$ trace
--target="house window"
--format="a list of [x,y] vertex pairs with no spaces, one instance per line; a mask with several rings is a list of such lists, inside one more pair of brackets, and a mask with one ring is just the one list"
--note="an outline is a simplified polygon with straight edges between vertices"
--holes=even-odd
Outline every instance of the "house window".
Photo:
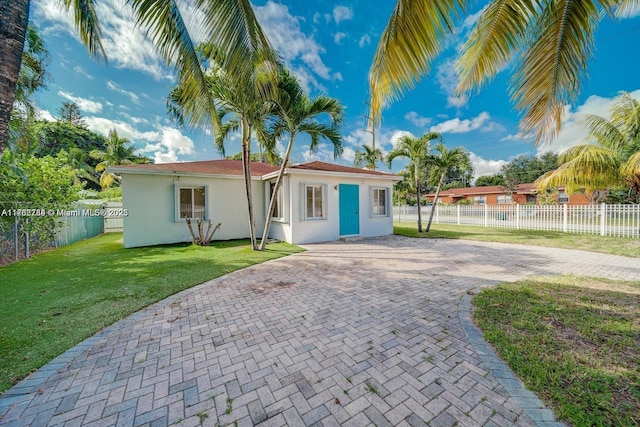
[[486,196],[474,196],[473,199],[473,204],[486,204]]
[[324,210],[325,208],[323,185],[305,185],[305,220],[320,220],[325,218]]
[[[278,191],[276,198],[274,210],[272,218],[280,219],[284,219],[284,199],[283,195],[284,193],[282,185],[281,185]],[[270,196],[269,202],[274,195],[275,186],[276,182],[269,182],[269,198]]]
[[178,210],[178,219],[189,218],[206,218],[206,192],[205,187],[181,187],[177,190],[179,191],[178,199],[179,203]]
[[558,194],[558,203],[569,203],[569,196],[566,192],[562,191],[561,190]]
[[513,200],[512,196],[510,195],[498,195],[497,198],[497,203],[500,204],[512,204]]
[[379,188],[373,188],[373,216],[387,216],[387,189]]

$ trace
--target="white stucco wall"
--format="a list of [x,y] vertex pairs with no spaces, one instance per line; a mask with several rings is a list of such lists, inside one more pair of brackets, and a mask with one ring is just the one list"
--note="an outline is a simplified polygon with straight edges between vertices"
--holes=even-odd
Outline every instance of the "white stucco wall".
[[[322,175],[297,173],[293,172],[288,178],[286,187],[289,197],[284,198],[292,203],[287,206],[288,218],[283,224],[274,222],[270,233],[271,237],[297,244],[330,241],[334,241],[340,239],[339,200],[339,184],[355,184],[359,186],[359,223],[360,231],[359,236],[364,237],[387,235],[393,233],[393,220],[391,214],[391,205],[393,181],[382,179]],[[326,186],[326,215],[324,219],[305,221],[303,212],[304,200],[301,199],[301,189],[303,184],[318,184]],[[374,188],[387,188],[388,192],[387,211],[389,215],[382,217],[372,217],[372,190]]]
[[[206,187],[207,218],[211,218],[214,225],[220,221],[223,225],[214,235],[214,240],[224,240],[250,237],[245,192],[242,177],[217,178],[193,176],[184,176],[176,177],[167,175],[133,174],[124,174],[123,175],[123,207],[128,210],[128,216],[123,219],[124,231],[124,247],[148,246],[192,241],[185,220],[176,220],[175,189],[177,185]],[[252,188],[257,232],[261,235],[263,229],[265,211],[263,182],[259,180],[252,180]]]

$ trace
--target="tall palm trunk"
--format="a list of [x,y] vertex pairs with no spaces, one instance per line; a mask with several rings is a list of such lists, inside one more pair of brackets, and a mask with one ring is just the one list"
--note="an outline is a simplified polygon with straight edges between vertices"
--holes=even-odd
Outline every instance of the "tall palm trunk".
[[433,217],[436,207],[440,191],[447,173],[446,170],[442,174],[438,184],[430,214],[427,226],[425,232],[429,232],[432,223]]
[[21,64],[28,21],[30,0],[1,0],[0,5],[0,119],[0,154],[4,149],[7,142],[9,125],[15,94],[15,90]]
[[291,134],[290,137],[289,144],[285,153],[278,176],[276,180],[273,193],[271,196],[263,233],[260,245],[259,250],[264,250],[272,221],[272,217],[274,213],[278,197],[277,197],[279,189],[280,189],[285,171],[288,164],[294,141],[295,134]]
[[422,232],[422,221],[421,204],[420,195],[419,174],[419,169],[417,163],[414,171],[415,177],[416,195],[417,199],[418,215],[418,232]]
[[256,234],[255,229],[255,222],[253,208],[251,183],[250,160],[251,127],[247,122],[245,117],[242,117],[242,161],[246,195],[247,196],[249,227],[251,245],[253,250],[257,250]]

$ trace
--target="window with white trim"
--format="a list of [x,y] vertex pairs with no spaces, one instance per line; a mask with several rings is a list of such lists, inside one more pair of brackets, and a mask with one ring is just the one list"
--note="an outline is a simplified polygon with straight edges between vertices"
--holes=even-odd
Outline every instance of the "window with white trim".
[[569,203],[569,194],[563,191],[560,191],[558,194],[558,203]]
[[325,219],[325,206],[324,185],[318,184],[306,184],[304,187],[304,198],[305,202],[304,217],[305,220],[320,220]]
[[[280,187],[277,192],[275,205],[273,214],[271,218],[278,219],[284,219],[284,191],[282,183],[281,183]],[[274,181],[269,183],[269,204],[271,199],[274,195],[275,186],[276,182]]]
[[387,197],[388,191],[384,188],[373,188],[372,200],[373,204],[372,213],[373,216],[388,216],[387,211]]
[[177,187],[176,190],[177,194],[176,199],[178,203],[176,219],[193,218],[199,218],[206,219],[206,187],[201,186],[199,187]]
[[497,198],[497,203],[500,204],[512,204],[513,200],[512,195],[498,195]]
[[486,196],[474,196],[473,199],[473,204],[486,204]]

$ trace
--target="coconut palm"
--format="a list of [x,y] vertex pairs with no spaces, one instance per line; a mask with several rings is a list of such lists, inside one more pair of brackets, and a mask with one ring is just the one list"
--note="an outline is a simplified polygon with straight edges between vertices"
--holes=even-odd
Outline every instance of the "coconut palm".
[[102,172],[99,179],[99,183],[103,189],[109,188],[115,182],[120,182],[120,176],[110,172],[106,169],[112,166],[134,164],[143,163],[147,163],[148,159],[138,156],[135,152],[135,148],[130,145],[130,141],[125,138],[120,137],[115,129],[111,129],[105,143],[105,150],[94,150],[90,152],[90,157],[100,161],[95,168],[95,172]]
[[[457,67],[459,78],[458,94],[465,94],[484,85],[508,64],[514,64],[512,80],[510,86],[512,102],[523,115],[520,125],[523,132],[534,136],[536,143],[552,141],[560,128],[564,106],[574,101],[580,91],[580,83],[586,72],[588,62],[594,49],[593,37],[603,13],[610,17],[629,14],[637,8],[638,0],[588,0],[582,1],[560,0],[493,0],[485,7],[464,46]],[[429,73],[432,61],[442,50],[448,35],[453,31],[458,17],[464,16],[475,2],[460,0],[399,0],[380,39],[370,72],[371,117],[378,122],[383,106],[400,97],[405,89],[412,89],[421,77]]]
[[433,202],[433,206],[431,210],[427,226],[425,231],[429,232],[440,191],[448,172],[453,169],[464,171],[472,170],[471,164],[468,151],[463,147],[456,147],[452,149],[448,149],[441,141],[435,146],[435,152],[429,156],[427,161],[431,166],[432,172],[438,179],[437,187]]
[[[311,137],[310,150],[315,152],[321,139],[333,144],[335,158],[339,157],[343,150],[340,134],[338,128],[342,124],[344,115],[344,108],[338,100],[325,96],[310,99],[300,86],[296,78],[286,68],[281,71],[277,95],[273,101],[273,121],[270,127],[270,135],[274,145],[276,140],[288,134],[289,140],[275,184],[267,213],[262,239],[260,245],[260,250],[264,250],[276,204],[277,197],[296,137],[300,134],[305,133]],[[326,124],[318,121],[321,116],[326,116],[330,123]]]
[[212,122],[214,126],[214,143],[221,154],[225,154],[224,143],[230,133],[240,131],[241,135],[243,174],[248,210],[250,240],[254,250],[258,249],[252,198],[250,164],[252,136],[255,132],[268,154],[274,147],[267,147],[268,139],[263,125],[271,105],[269,96],[274,92],[268,88],[274,72],[270,66],[265,66],[265,57],[260,54],[250,55],[247,49],[243,55],[248,60],[243,72],[234,72],[225,65],[229,62],[226,58],[226,52],[212,43],[206,43],[199,46],[200,55],[207,81],[208,96],[213,102],[206,115],[198,106],[194,106],[194,99],[189,97],[189,93],[183,82],[179,82],[171,91],[167,100],[168,113],[181,124],[189,123],[193,126],[202,127]]
[[364,151],[356,150],[353,166],[360,168],[367,168],[371,170],[375,170],[377,161],[384,162],[384,156],[382,152],[379,148],[374,148],[366,144],[362,146],[363,150]]
[[629,194],[638,194],[640,187],[640,102],[624,91],[612,107],[610,119],[595,115],[586,115],[583,121],[594,143],[575,146],[568,149],[559,156],[560,167],[543,175],[535,181],[539,189],[544,190],[555,187],[565,187],[566,191],[572,193],[584,188],[589,193],[598,190],[625,187],[629,189]]
[[[157,51],[166,62],[174,65],[179,81],[183,83],[185,95],[192,99],[194,111],[191,117],[202,116],[214,108],[207,88],[207,84],[190,32],[181,12],[178,0],[127,0],[126,5],[132,8],[134,18],[142,31],[149,35]],[[275,58],[267,40],[256,18],[249,0],[199,0],[191,3],[203,17],[199,22],[203,28],[199,35],[202,39],[213,41],[225,51],[225,68],[239,73],[243,72],[247,63],[245,53],[263,52],[268,61],[275,63]],[[0,152],[4,148],[7,137],[7,129],[14,98],[29,15],[30,0],[2,0],[0,4],[0,69]],[[80,39],[87,48],[91,56],[106,59],[102,43],[102,33],[99,18],[96,12],[96,5],[101,0],[63,0],[60,5],[73,15],[75,26]]]
[[395,148],[388,154],[387,159],[388,166],[390,167],[393,160],[398,157],[403,157],[411,161],[406,169],[413,169],[412,173],[414,180],[414,187],[418,209],[418,231],[422,232],[421,196],[420,185],[421,177],[426,175],[425,170],[427,167],[427,160],[429,156],[430,141],[437,139],[441,141],[442,137],[438,132],[427,132],[422,137],[418,138],[411,136],[403,136],[398,142]]
[[77,185],[79,184],[83,184],[83,181],[87,183],[92,183],[98,186],[100,182],[95,175],[95,169],[87,163],[87,154],[84,150],[73,147],[67,152],[61,149],[60,156],[66,159],[67,165],[73,170],[74,178],[73,183]]

